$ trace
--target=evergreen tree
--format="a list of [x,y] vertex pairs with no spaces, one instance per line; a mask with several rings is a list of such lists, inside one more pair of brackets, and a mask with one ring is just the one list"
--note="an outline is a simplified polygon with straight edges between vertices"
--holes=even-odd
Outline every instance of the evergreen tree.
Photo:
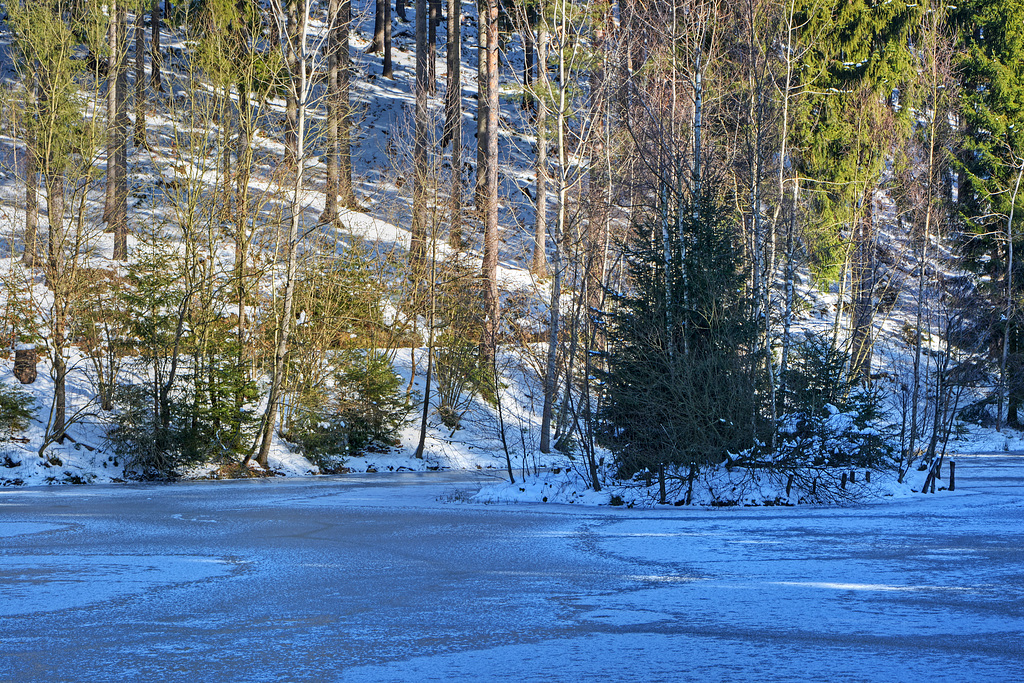
[[1024,276],[1012,257],[1019,242],[1019,229],[1014,228],[1013,221],[1024,217],[1024,193],[1020,192],[1020,180],[1024,170],[1024,0],[968,0],[951,12],[951,20],[958,29],[964,48],[959,65],[962,93],[960,113],[963,129],[962,146],[957,165],[959,217],[967,232],[966,252],[969,266],[985,278],[991,305],[989,318],[994,321],[992,343],[1009,396],[1007,415],[1011,423],[1017,423],[1017,408],[1024,399],[1024,381],[1013,380],[1024,366],[1024,328],[1015,300],[1020,297],[1019,284]]
[[867,0],[829,0],[822,9],[820,2],[805,1],[799,23],[808,36],[824,36],[810,45],[799,68],[806,87],[815,94],[802,98],[796,121],[796,140],[802,174],[810,180],[812,219],[807,232],[819,277],[837,279],[847,267],[851,280],[851,375],[869,376],[872,351],[871,335],[876,269],[873,205],[875,190],[879,187],[887,158],[907,129],[908,111],[899,104],[899,97],[908,80],[915,77],[914,63],[908,45],[923,8],[918,5]]
[[[745,275],[741,259],[739,229],[718,198],[705,192],[698,213],[691,201],[680,198],[639,214],[634,222],[631,240],[623,246],[629,275],[630,289],[615,297],[608,336],[607,371],[602,377],[608,397],[602,410],[604,441],[614,451],[621,476],[628,476],[645,469],[652,471],[666,465],[700,466],[722,461],[728,452],[737,452],[751,446],[759,427],[755,422],[754,328],[750,325],[749,303],[743,289]],[[665,218],[681,230],[663,233]],[[665,267],[666,254],[671,262]]]

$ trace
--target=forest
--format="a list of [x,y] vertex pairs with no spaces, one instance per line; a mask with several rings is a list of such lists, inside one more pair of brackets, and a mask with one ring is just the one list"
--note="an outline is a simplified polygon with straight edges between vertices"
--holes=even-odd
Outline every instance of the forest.
[[[206,466],[227,477],[267,471],[276,447],[301,453],[320,473],[341,472],[355,453],[405,447],[417,457],[485,417],[510,478],[536,467],[535,454],[561,453],[595,492],[609,479],[657,482],[664,503],[668,479],[689,504],[698,474],[720,467],[768,472],[812,501],[841,499],[852,471],[927,472],[924,489],[935,485],[949,443],[967,423],[1015,430],[1024,396],[1020,263],[1014,257],[1024,199],[1024,2],[1020,0],[884,0],[522,0],[354,2],[350,0],[24,0],[6,4],[0,97],[0,304],[10,380],[0,384],[0,425],[13,439],[0,464],[12,469],[29,457],[60,471],[62,448],[85,448],[129,479],[169,479]],[[46,375],[45,392],[22,389]]]

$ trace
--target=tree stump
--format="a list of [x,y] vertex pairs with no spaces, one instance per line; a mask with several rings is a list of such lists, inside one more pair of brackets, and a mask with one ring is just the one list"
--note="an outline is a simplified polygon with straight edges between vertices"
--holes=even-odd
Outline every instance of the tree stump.
[[15,358],[13,372],[14,376],[23,384],[31,384],[37,379],[37,371],[36,366],[39,360],[38,351],[34,348],[20,348],[15,351]]

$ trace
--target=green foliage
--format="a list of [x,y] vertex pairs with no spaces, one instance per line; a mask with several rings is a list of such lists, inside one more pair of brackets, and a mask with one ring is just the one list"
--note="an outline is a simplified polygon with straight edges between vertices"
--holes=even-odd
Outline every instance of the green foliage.
[[401,378],[394,373],[390,355],[380,351],[350,349],[332,353],[332,380],[319,391],[301,394],[284,436],[300,446],[305,456],[326,472],[336,471],[344,462],[344,458],[376,445],[390,445],[407,421],[412,407],[400,391]]
[[213,461],[230,461],[247,451],[257,423],[254,402],[258,397],[257,387],[249,374],[246,356],[236,333],[237,318],[222,316],[204,288],[196,286],[203,282],[201,274],[188,269],[185,262],[167,245],[157,241],[139,248],[136,261],[130,265],[119,295],[127,320],[127,340],[141,384],[121,387],[115,392],[116,425],[107,436],[138,478],[166,478],[178,475],[182,467]]
[[301,323],[296,326],[288,358],[288,407],[284,417],[284,435],[325,471],[337,470],[345,457],[377,444],[391,444],[406,421],[412,407],[400,389],[401,380],[393,370],[395,340],[402,334],[384,315],[384,292],[364,244],[354,243],[342,254],[324,254],[305,262],[296,287],[295,306],[301,316]]
[[798,74],[805,94],[797,100],[794,121],[794,147],[811,208],[806,217],[809,250],[815,275],[829,282],[839,277],[847,246],[839,234],[868,211],[870,194],[881,178],[886,157],[897,146],[894,142],[910,131],[908,107],[893,106],[908,81],[917,75],[908,44],[923,10],[919,5],[869,0],[801,0],[796,21],[807,49],[801,53]]
[[175,401],[167,402],[160,411],[154,410],[154,398],[150,393],[150,388],[143,385],[122,384],[116,390],[114,396],[115,405],[114,424],[107,432],[106,440],[123,466],[125,478],[140,480],[172,480],[178,478],[186,468],[206,462],[217,451],[217,445],[209,441],[208,435],[201,433],[189,416],[188,405]]
[[[960,215],[965,224],[980,235],[995,229],[1004,232],[1011,205],[1012,189],[1024,155],[1024,2],[1020,0],[966,0],[951,12],[951,19],[966,47],[958,65],[962,89],[960,113],[966,130],[958,165],[961,176]],[[974,253],[992,251],[991,239],[975,240]],[[1018,215],[1024,215],[1024,194],[1020,194],[1016,208]],[[998,270],[1002,265],[994,258],[987,268]]]
[[828,404],[843,408],[847,408],[856,383],[847,374],[849,356],[843,349],[837,346],[832,337],[808,332],[803,340],[793,345],[792,362],[783,381],[787,390],[783,399],[785,412],[820,414]]
[[190,12],[196,19],[199,42],[193,56],[202,71],[220,86],[236,86],[242,91],[264,97],[272,91],[281,91],[288,82],[279,50],[258,40],[263,31],[263,21],[258,4],[249,0],[201,0],[192,3]]
[[806,466],[835,466],[842,465],[874,467],[887,462],[893,451],[889,441],[868,423],[878,417],[880,397],[876,391],[861,387],[848,375],[849,353],[837,346],[831,337],[810,333],[793,347],[793,362],[784,380],[787,391],[782,397],[785,414],[779,420],[779,442],[775,451],[768,454],[776,467],[786,468]]
[[[961,92],[959,114],[962,126],[961,146],[954,163],[958,176],[958,219],[966,229],[963,245],[966,266],[981,276],[980,287],[986,298],[975,314],[987,320],[989,346],[994,355],[1000,355],[1005,334],[1008,342],[1006,372],[1011,420],[1024,399],[1024,385],[1017,379],[1024,364],[1024,322],[1019,304],[1008,311],[1006,284],[1008,267],[1007,233],[1010,229],[1017,254],[1024,244],[1020,238],[1024,217],[1024,188],[1017,188],[1024,166],[1024,0],[968,0],[950,9],[950,19],[963,45],[957,65]],[[1024,268],[1018,257],[1013,268],[1014,299],[1019,300]]]
[[34,399],[30,393],[0,383],[0,431],[6,431],[10,433],[26,429],[33,415],[35,406]]
[[482,361],[480,350],[485,315],[482,303],[484,299],[481,286],[471,265],[456,260],[443,263],[441,278],[446,284],[438,289],[436,295],[436,326],[440,329],[435,340],[434,363],[434,376],[438,389],[438,416],[449,429],[458,429],[462,419],[474,399],[479,396],[492,405],[496,402],[493,367]]
[[[676,205],[638,216],[630,242],[624,246],[632,289],[616,297],[608,333],[607,372],[602,376],[607,399],[601,411],[604,443],[614,452],[623,477],[664,464],[707,464],[721,461],[728,452],[739,452],[752,444],[759,426],[755,424],[757,377],[751,349],[753,329],[749,323],[749,304],[743,292],[744,273],[741,268],[737,227],[724,207],[709,196],[702,198],[699,216],[690,202],[676,200]],[[665,270],[665,237],[671,254],[668,279]]]
[[84,68],[84,63],[74,57],[79,42],[63,16],[71,7],[59,2],[55,5],[40,2],[8,3],[9,23],[14,34],[14,45],[18,59],[16,63],[26,82],[38,86],[39,95],[27,94],[20,124],[36,142],[34,152],[40,160],[43,172],[55,172],[64,168],[73,152],[90,148],[95,132],[94,128],[83,124],[84,99],[79,88],[78,78]]

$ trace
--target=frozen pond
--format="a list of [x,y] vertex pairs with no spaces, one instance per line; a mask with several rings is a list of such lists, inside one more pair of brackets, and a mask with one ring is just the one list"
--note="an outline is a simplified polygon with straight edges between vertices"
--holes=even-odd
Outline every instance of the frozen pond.
[[485,506],[460,503],[482,480],[472,473],[436,473],[167,485],[0,490],[0,681],[413,681],[436,680],[596,681],[869,680],[1018,681],[1024,671],[1024,456],[957,457],[958,491],[843,509],[786,508],[633,510],[560,506]]

